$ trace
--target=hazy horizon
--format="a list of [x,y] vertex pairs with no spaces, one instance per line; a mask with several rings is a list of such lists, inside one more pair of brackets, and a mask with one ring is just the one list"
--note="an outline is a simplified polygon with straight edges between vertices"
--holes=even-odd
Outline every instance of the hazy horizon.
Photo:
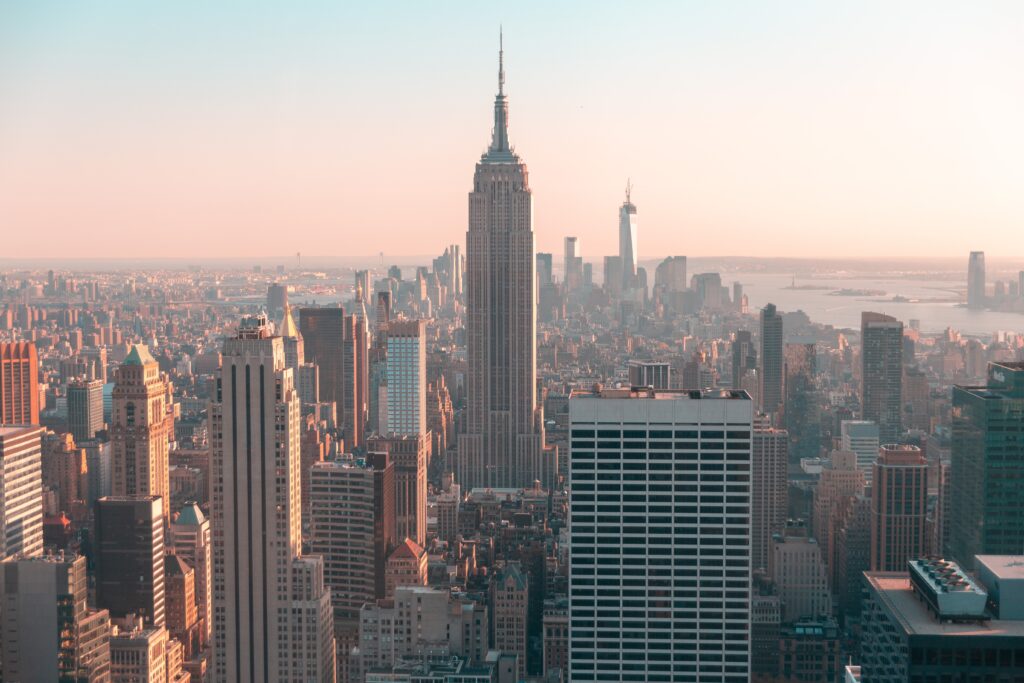
[[286,259],[265,254],[361,253],[369,261],[395,243],[411,254],[437,254],[449,243],[464,244],[472,169],[488,140],[496,82],[498,25],[504,24],[511,139],[531,171],[537,251],[561,254],[563,237],[576,234],[586,261],[616,252],[616,215],[628,177],[639,212],[639,259],[736,251],[757,257],[852,258],[966,258],[969,250],[984,250],[992,263],[1020,251],[1024,184],[1024,91],[1014,86],[1024,55],[1024,5],[1014,3],[714,4],[523,3],[513,6],[303,3],[300,7],[253,4],[143,5],[121,1],[74,5],[45,1],[0,5],[0,211],[6,259],[192,259],[188,254],[261,261]]

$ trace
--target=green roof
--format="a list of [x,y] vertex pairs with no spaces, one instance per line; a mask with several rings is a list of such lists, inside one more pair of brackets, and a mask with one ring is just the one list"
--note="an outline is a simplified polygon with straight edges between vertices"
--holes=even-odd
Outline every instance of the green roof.
[[142,344],[134,344],[123,362],[124,365],[143,365],[147,363],[151,363],[156,362],[150,353],[147,346]]

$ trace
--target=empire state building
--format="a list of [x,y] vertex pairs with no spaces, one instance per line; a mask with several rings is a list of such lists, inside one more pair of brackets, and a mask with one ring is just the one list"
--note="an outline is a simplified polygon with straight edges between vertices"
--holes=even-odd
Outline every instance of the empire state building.
[[494,105],[494,124],[490,146],[477,163],[469,203],[466,260],[467,412],[466,433],[459,436],[457,478],[463,487],[527,487],[537,480],[547,483],[543,443],[543,415],[536,402],[536,289],[532,202],[527,169],[508,141],[508,102],[504,90],[503,50],[499,51],[498,93]]

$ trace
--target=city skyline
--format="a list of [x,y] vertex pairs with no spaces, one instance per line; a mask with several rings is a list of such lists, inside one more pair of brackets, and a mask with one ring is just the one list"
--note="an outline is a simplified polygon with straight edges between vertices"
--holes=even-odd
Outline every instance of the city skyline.
[[[498,23],[504,22],[509,63],[518,73],[512,134],[530,158],[537,189],[537,250],[558,253],[565,235],[580,235],[585,259],[616,253],[615,211],[627,176],[636,182],[635,201],[644,217],[638,259],[671,253],[868,257],[884,243],[887,255],[952,256],[977,248],[993,254],[1012,240],[1024,216],[1016,199],[1024,135],[1014,123],[1024,111],[1024,96],[1005,86],[1023,55],[1014,5],[967,7],[921,5],[770,9],[750,3],[733,9],[698,6],[631,8],[630,29],[641,40],[615,41],[620,17],[612,5],[596,5],[582,21],[570,5],[539,19],[536,5],[470,17],[457,5],[428,13],[410,7],[401,20],[378,8],[256,9],[241,17],[227,8],[130,10],[123,2],[57,19],[52,5],[0,9],[0,92],[11,105],[0,116],[0,140],[10,152],[0,164],[0,205],[13,228],[12,251],[26,258],[44,255],[32,237],[44,229],[62,235],[50,256],[145,257],[129,233],[178,236],[164,256],[187,256],[199,242],[205,254],[256,257],[276,253],[371,256],[380,249],[370,236],[388,235],[412,253],[430,253],[436,243],[459,241],[466,184],[461,160],[479,153],[486,131],[480,97],[489,92]],[[404,162],[432,167],[429,183],[393,179],[391,158],[400,153]],[[273,248],[275,231],[298,234],[288,248]],[[241,229],[251,237],[241,247],[230,240]],[[193,48],[186,59],[174,51],[185,43]],[[385,201],[397,189],[410,201]],[[377,40],[369,53],[361,32]]]

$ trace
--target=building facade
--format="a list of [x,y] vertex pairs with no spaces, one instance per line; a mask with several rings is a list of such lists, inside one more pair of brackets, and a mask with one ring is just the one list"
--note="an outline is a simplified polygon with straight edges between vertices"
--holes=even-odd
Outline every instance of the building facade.
[[27,342],[0,343],[0,425],[39,425],[39,418],[38,354],[35,344]]

